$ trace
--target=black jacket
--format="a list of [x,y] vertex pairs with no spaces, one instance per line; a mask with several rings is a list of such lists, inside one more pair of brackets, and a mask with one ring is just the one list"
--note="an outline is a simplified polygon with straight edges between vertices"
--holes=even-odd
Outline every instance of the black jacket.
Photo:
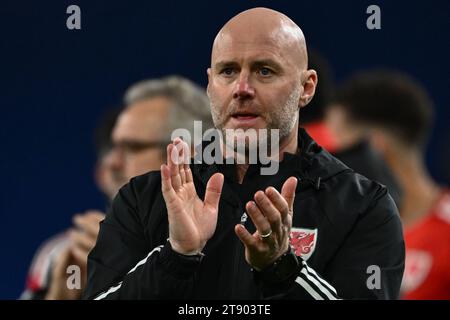
[[401,190],[395,178],[380,154],[376,152],[367,140],[363,140],[346,149],[336,151],[333,155],[356,172],[361,174],[368,178],[379,182],[387,187],[389,192],[397,206],[400,204],[401,198]]
[[[88,258],[88,283],[84,297],[90,299],[245,299],[272,298],[297,299],[394,299],[398,297],[404,266],[404,244],[401,225],[397,210],[385,187],[354,172],[315,143],[301,128],[299,134],[300,156],[287,154],[281,163],[279,173],[273,176],[260,176],[256,166],[249,168],[241,186],[236,184],[228,166],[198,164],[192,165],[195,184],[199,197],[203,198],[207,181],[215,172],[222,171],[226,177],[221,197],[216,231],[204,249],[205,255],[202,260],[189,259],[174,252],[167,241],[168,231],[167,213],[161,191],[160,172],[153,172],[134,178],[119,191],[106,218],[102,223],[97,243]],[[298,277],[276,288],[256,284],[249,265],[245,261],[243,245],[234,233],[234,226],[241,221],[245,201],[250,199],[256,191],[271,185],[279,190],[286,179],[293,174],[299,178],[294,206],[293,225],[297,233],[290,235],[297,240],[296,248],[302,268],[298,272]],[[250,231],[255,230],[249,218],[246,224]]]

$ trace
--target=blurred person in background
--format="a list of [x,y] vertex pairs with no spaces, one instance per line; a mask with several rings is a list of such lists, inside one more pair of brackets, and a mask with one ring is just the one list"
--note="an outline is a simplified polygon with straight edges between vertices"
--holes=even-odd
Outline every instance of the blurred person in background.
[[438,185],[428,173],[424,160],[426,144],[432,128],[433,112],[433,105],[426,91],[417,81],[402,73],[381,70],[357,74],[345,83],[337,96],[336,103],[330,111],[331,122],[336,131],[340,131],[345,137],[346,142],[351,142],[355,133],[368,134],[374,147],[383,155],[401,187],[403,194],[399,209],[404,227],[406,250],[405,270],[402,286],[402,298],[407,299],[450,299],[450,191],[445,187]]
[[117,165],[114,161],[114,150],[111,135],[118,117],[123,109],[122,107],[109,110],[103,115],[95,131],[95,145],[97,152],[97,159],[99,159],[96,166],[95,175],[95,181],[97,186],[105,197],[105,206],[107,209],[110,205],[112,200],[118,191],[127,181],[126,177],[124,177],[121,171],[117,169]]
[[[396,204],[398,207],[401,197],[401,191],[398,183],[391,172],[382,156],[370,145],[367,134],[362,130],[355,130],[353,127],[342,120],[342,115],[335,110],[332,106],[335,93],[335,86],[331,67],[328,62],[318,51],[313,50],[307,54],[312,69],[316,70],[320,78],[317,85],[314,99],[304,108],[300,110],[301,115],[300,119],[300,123],[317,143],[356,172],[368,178],[379,182],[385,185]],[[336,127],[336,123],[340,124],[344,127]],[[351,135],[351,139],[347,138]]]
[[[73,216],[73,224],[69,229],[56,235],[45,241],[38,249],[34,256],[27,276],[25,289],[20,298],[36,300],[45,299],[78,299],[81,294],[81,289],[68,290],[67,285],[67,268],[70,264],[79,266],[81,275],[85,278],[86,272],[86,261],[88,253],[95,243],[97,237],[100,221],[104,219],[104,213],[97,210],[90,210]],[[114,169],[112,154],[111,133],[120,109],[113,109],[103,114],[95,131],[95,143],[97,158],[94,173],[95,183],[105,196],[108,205],[124,182]],[[86,281],[82,278],[81,283]]]
[[126,182],[132,177],[144,174],[149,171],[158,170],[166,158],[166,146],[172,132],[179,128],[186,128],[194,137],[194,120],[202,121],[202,125],[205,130],[214,127],[209,109],[209,102],[204,89],[185,78],[178,76],[169,76],[161,79],[145,80],[137,83],[129,88],[125,94],[124,100],[127,107],[120,115],[112,134],[112,138],[114,146],[113,157],[116,164]]
[[[170,76],[165,78],[145,80],[132,85],[126,92],[124,96],[125,107],[120,114],[107,114],[99,127],[97,134],[97,147],[99,160],[95,172],[97,186],[104,193],[108,200],[108,206],[120,188],[133,177],[159,168],[165,158],[166,137],[176,128],[187,128],[193,134],[194,120],[201,120],[205,129],[213,126],[209,108],[209,102],[204,89],[187,79],[177,76]],[[53,299],[66,300],[79,299],[86,282],[87,255],[95,244],[99,229],[99,223],[105,216],[103,212],[90,210],[83,215],[75,215],[74,226],[69,230],[50,239],[41,246],[34,258],[27,282],[27,288],[21,298],[25,299]],[[81,290],[67,288],[67,267],[71,265],[78,265],[82,271]]]

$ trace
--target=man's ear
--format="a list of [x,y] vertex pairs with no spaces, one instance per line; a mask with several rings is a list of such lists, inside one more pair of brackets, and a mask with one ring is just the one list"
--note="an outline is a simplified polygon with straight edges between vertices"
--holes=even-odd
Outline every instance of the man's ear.
[[207,85],[206,92],[209,98],[209,86],[211,79],[211,68],[207,68],[208,83]]
[[385,156],[388,150],[388,146],[387,139],[386,135],[380,130],[373,128],[370,131],[369,139],[372,146],[376,150],[384,156]]
[[212,73],[211,69],[212,68],[207,68],[208,84],[211,80],[211,71]]
[[303,91],[299,101],[299,107],[301,108],[307,105],[312,99],[315,93],[316,85],[317,87],[318,79],[317,72],[311,69],[309,70],[304,71],[303,75],[302,80]]

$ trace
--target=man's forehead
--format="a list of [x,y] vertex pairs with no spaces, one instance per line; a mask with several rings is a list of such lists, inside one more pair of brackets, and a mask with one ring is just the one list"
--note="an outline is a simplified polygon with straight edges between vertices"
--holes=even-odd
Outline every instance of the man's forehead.
[[223,50],[229,48],[233,46],[244,46],[248,45],[257,46],[257,45],[264,46],[279,46],[282,44],[279,40],[279,32],[275,32],[273,30],[270,32],[263,32],[259,31],[251,32],[252,31],[238,32],[226,31],[219,33],[215,42],[215,49]]
[[265,36],[249,37],[226,37],[222,38],[213,51],[211,59],[212,66],[232,62],[240,63],[245,62],[255,63],[264,62],[285,63],[290,62],[299,65],[302,59],[300,49],[287,42],[283,42],[280,38],[263,35]]
[[116,137],[125,138],[129,139],[142,137],[147,138],[159,137],[162,130],[165,126],[166,121],[163,119],[167,119],[171,105],[171,100],[165,97],[158,96],[137,102],[125,109],[119,117],[115,127],[114,132]]
[[299,27],[291,21],[287,21],[284,19],[271,19],[259,21],[252,19],[249,20],[235,19],[239,21],[230,20],[222,29],[215,38],[212,50],[212,64],[219,59],[222,60],[224,55],[240,53],[240,55],[245,55],[250,51],[257,52],[258,50],[267,52],[275,56],[288,57],[292,57],[299,63],[306,59],[306,48],[303,34]]

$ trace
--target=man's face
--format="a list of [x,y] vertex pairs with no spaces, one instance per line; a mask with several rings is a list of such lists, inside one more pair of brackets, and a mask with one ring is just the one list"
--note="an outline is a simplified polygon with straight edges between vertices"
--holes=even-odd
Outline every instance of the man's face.
[[127,107],[119,117],[113,131],[112,138],[114,146],[113,150],[114,156],[116,174],[121,176],[126,183],[132,177],[146,173],[146,172],[159,169],[164,160],[167,137],[165,137],[170,105],[170,100],[163,97],[154,97]]
[[211,102],[212,116],[217,129],[280,129],[280,139],[285,138],[292,130],[296,124],[299,106],[299,101],[302,90],[300,75],[300,68],[292,54],[288,51],[289,47],[282,42],[275,34],[252,34],[248,32],[237,37],[233,33],[229,33],[217,40],[212,57],[212,64],[208,72],[208,93]]
[[123,175],[121,170],[117,170],[117,160],[114,158],[117,158],[116,151],[112,148],[104,153],[98,160],[95,170],[95,177],[97,185],[104,195],[106,195],[109,200],[113,200],[114,197],[122,186],[127,182]]

